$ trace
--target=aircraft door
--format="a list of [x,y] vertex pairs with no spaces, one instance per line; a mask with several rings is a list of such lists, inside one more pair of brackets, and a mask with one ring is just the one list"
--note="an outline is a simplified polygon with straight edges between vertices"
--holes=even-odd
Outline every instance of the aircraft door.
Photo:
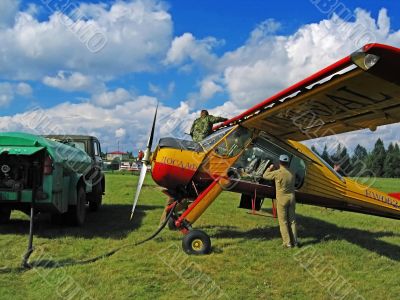
[[299,189],[302,185],[304,181],[306,167],[303,160],[284,149],[280,147],[263,137],[259,137],[246,149],[238,160],[231,169],[231,175],[235,174],[240,174],[240,180],[269,185],[275,184],[272,182],[265,181],[262,177],[266,169],[273,163],[277,169],[279,165],[279,157],[282,153],[288,155],[290,160],[290,168],[294,173],[296,177],[296,189]]

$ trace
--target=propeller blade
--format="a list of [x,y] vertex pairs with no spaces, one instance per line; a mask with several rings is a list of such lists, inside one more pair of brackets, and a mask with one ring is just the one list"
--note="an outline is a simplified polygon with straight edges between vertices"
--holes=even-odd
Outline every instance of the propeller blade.
[[136,192],[132,209],[131,213],[130,220],[132,220],[134,213],[138,200],[143,184],[145,177],[147,169],[147,165],[144,163],[143,163],[140,174],[139,178]]
[[156,122],[159,103],[157,101],[157,104],[150,134],[149,138],[145,152],[145,154],[142,160],[142,166],[140,174],[136,192],[132,209],[130,220],[132,220],[134,213],[143,184],[146,175],[147,169],[147,165],[150,164],[151,147],[152,147],[154,136],[155,126]]
[[158,109],[159,103],[157,102],[156,110],[155,113],[152,126],[151,131],[147,145],[147,150],[150,151],[153,143],[155,127],[157,116]]

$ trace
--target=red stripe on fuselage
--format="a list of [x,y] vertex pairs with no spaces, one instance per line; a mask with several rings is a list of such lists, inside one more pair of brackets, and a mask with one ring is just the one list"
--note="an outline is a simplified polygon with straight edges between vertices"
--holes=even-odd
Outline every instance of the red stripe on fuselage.
[[159,185],[165,187],[169,189],[173,189],[179,186],[184,186],[188,184],[191,180],[196,172],[196,170],[183,168],[162,163],[158,162],[155,162],[152,169],[152,177],[155,182]]
[[388,195],[392,197],[400,200],[400,193],[389,193]]

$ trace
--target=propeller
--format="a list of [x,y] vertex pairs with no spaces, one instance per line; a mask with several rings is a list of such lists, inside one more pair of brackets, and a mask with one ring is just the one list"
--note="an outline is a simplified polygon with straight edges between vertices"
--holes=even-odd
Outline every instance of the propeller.
[[159,104],[157,103],[156,109],[150,134],[147,144],[147,145],[142,161],[142,167],[141,169],[137,187],[136,192],[134,199],[130,220],[132,220],[134,213],[138,200],[143,184],[145,178],[148,165],[150,165],[150,158],[152,145],[153,143],[155,126],[156,122],[158,107]]

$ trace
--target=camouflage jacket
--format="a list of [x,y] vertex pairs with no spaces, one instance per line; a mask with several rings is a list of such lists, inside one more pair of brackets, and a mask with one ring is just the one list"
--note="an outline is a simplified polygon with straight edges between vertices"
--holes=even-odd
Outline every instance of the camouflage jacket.
[[190,135],[192,136],[193,140],[197,142],[201,141],[206,137],[212,133],[212,130],[213,124],[225,121],[228,119],[221,117],[216,117],[211,115],[207,115],[207,116],[198,118],[194,121],[190,131]]

